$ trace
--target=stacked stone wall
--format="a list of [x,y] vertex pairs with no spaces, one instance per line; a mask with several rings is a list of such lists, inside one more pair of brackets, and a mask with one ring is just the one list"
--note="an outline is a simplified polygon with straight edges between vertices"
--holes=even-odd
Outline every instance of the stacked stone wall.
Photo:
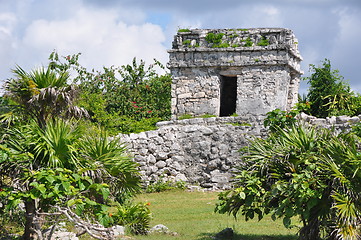
[[129,150],[134,156],[134,160],[140,164],[140,170],[145,183],[158,181],[161,177],[164,180],[184,181],[190,184],[213,189],[226,189],[230,187],[232,177],[232,173],[235,169],[241,163],[239,159],[239,150],[242,146],[246,146],[250,137],[253,136],[260,137],[265,136],[266,132],[261,126],[263,120],[258,118],[225,117],[225,118],[214,117],[210,118],[198,118],[165,122],[158,123],[159,129],[136,134],[127,134],[121,135],[121,139],[127,144]]
[[[202,187],[214,190],[219,189],[227,189],[231,187],[233,174],[237,167],[242,164],[239,153],[240,148],[246,146],[251,138],[256,137],[266,137],[267,131],[263,126],[263,117],[214,117],[210,118],[199,118],[159,122],[157,130],[144,132],[137,134],[124,134],[120,135],[121,141],[125,142],[135,161],[139,163],[140,167],[140,171],[145,184],[161,180],[184,181],[191,185],[198,185]],[[353,124],[360,122],[361,116],[350,117],[346,116],[331,117],[323,119],[302,114],[298,116],[299,120],[303,121],[309,124],[325,128],[332,128],[339,132],[349,130]]]

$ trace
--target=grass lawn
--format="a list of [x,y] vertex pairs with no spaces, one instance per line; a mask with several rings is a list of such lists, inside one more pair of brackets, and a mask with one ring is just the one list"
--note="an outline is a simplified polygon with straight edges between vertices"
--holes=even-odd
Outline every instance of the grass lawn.
[[265,218],[260,221],[254,220],[246,222],[241,216],[236,220],[231,216],[214,213],[214,209],[218,193],[212,192],[196,192],[174,191],[167,192],[142,194],[138,196],[138,200],[144,202],[149,202],[151,211],[153,215],[153,219],[151,222],[151,227],[158,224],[162,224],[168,227],[170,231],[179,233],[176,236],[156,234],[145,236],[135,236],[134,238],[138,240],[164,240],[168,239],[181,240],[204,240],[211,239],[215,234],[228,227],[232,228],[235,232],[234,240],[293,240],[297,239],[296,235],[297,229],[287,229],[283,226],[282,221],[272,221],[270,217]]

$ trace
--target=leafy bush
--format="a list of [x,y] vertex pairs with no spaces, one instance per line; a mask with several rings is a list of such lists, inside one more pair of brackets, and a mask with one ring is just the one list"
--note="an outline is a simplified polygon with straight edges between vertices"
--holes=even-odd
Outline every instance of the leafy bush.
[[265,127],[269,127],[270,132],[275,132],[281,129],[287,128],[288,127],[292,127],[297,121],[295,118],[298,112],[296,111],[288,111],[290,112],[279,110],[281,109],[276,109],[268,113],[264,121],[264,125]]
[[149,229],[149,224],[151,219],[151,215],[150,211],[145,204],[141,204],[140,203],[136,204],[131,204],[119,206],[118,205],[116,213],[111,215],[115,223],[124,226],[128,227],[129,231],[133,234],[147,234]]
[[329,130],[294,125],[290,128],[282,129],[272,134],[266,139],[255,139],[243,153],[244,164],[240,167],[235,184],[235,189],[221,193],[215,211],[221,213],[240,214],[244,216],[246,220],[256,217],[260,220],[267,214],[271,214],[273,219],[282,218],[285,227],[292,227],[292,217],[300,217],[303,225],[299,232],[299,239],[310,240],[327,239],[331,240],[342,239],[357,239],[360,234],[361,210],[360,204],[361,194],[361,175],[359,171],[361,156],[359,149],[360,141],[351,133],[337,135]]
[[146,188],[145,192],[147,193],[162,192],[170,190],[178,189],[185,190],[186,188],[186,183],[183,181],[169,181],[171,180],[165,181],[162,177],[161,179],[155,182],[149,184]]

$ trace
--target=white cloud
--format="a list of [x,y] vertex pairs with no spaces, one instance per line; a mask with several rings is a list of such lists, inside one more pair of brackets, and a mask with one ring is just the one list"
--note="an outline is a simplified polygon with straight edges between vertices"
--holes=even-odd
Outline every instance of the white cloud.
[[4,35],[11,36],[13,31],[14,26],[16,23],[16,17],[13,13],[9,13],[8,12],[4,13],[0,13],[0,38],[5,37]]
[[163,62],[167,61],[167,53],[165,48],[162,44],[165,39],[163,32],[160,26],[147,23],[136,25],[130,25],[118,20],[117,12],[113,10],[96,10],[83,7],[77,11],[74,15],[66,19],[60,20],[51,20],[41,19],[33,21],[27,28],[22,42],[23,58],[29,61],[31,57],[34,57],[33,62],[45,61],[52,50],[56,49],[61,55],[73,54],[81,52],[80,63],[90,68],[100,69],[103,66],[117,65],[116,66],[130,63],[133,57],[137,57],[151,63],[154,57]]

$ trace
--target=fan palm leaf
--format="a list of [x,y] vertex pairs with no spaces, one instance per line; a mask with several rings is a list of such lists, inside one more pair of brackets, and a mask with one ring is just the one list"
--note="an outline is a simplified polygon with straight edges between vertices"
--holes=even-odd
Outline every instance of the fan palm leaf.
[[104,171],[93,172],[94,175],[99,174],[107,177],[109,182],[116,193],[116,195],[122,195],[123,193],[132,194],[139,192],[140,188],[140,177],[137,164],[125,152],[125,148],[124,144],[121,144],[119,139],[117,138],[110,139],[110,138],[105,131],[101,130],[100,134],[85,136],[79,144],[80,154],[94,163],[97,169],[103,169]]

